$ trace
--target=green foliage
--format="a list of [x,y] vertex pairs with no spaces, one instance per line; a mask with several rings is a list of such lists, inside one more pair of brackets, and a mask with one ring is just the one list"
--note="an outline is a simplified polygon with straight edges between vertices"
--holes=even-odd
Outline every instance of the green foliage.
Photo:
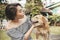
[[6,19],[5,14],[5,9],[6,5],[2,4],[0,4],[0,18],[4,19],[5,17]]
[[53,15],[48,17],[55,21],[60,21],[60,16],[56,15]]
[[60,22],[60,16],[59,16],[55,14],[51,16],[49,16],[49,20],[50,19],[54,21],[54,25],[56,26],[56,23],[59,22]]
[[34,6],[36,7],[32,8],[31,13],[33,17],[35,14],[40,14],[40,11],[39,6]]
[[26,6],[25,6],[27,13],[31,12],[31,15],[34,16],[35,14],[39,14],[41,9],[42,9],[42,4],[41,0],[27,0]]
[[60,21],[60,16],[58,16],[57,19],[57,21]]
[[11,40],[11,39],[7,34],[5,30],[0,29],[0,40]]
[[0,4],[1,2],[1,0],[0,0]]

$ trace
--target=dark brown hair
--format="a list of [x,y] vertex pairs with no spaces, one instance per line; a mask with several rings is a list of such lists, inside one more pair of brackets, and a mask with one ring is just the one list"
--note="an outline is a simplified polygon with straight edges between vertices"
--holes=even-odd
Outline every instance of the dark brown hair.
[[5,12],[7,19],[12,20],[14,20],[16,16],[17,8],[15,7],[20,6],[22,7],[21,4],[17,3],[13,3],[15,4],[8,4],[6,7]]

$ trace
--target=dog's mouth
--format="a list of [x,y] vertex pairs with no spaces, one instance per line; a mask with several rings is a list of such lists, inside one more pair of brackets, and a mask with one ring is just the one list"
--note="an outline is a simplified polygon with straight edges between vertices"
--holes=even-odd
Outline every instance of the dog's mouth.
[[38,21],[33,22],[36,23],[38,23]]
[[38,21],[32,21],[33,24],[38,23]]
[[41,28],[43,25],[43,23],[41,21],[39,24],[39,21],[32,21],[33,24],[37,26],[35,27],[37,27]]

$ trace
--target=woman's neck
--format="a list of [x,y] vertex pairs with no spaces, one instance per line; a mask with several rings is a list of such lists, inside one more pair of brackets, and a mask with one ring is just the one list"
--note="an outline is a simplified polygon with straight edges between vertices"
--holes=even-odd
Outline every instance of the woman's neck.
[[11,20],[11,22],[15,23],[19,23],[26,19],[26,16],[23,17],[25,18],[19,19],[16,18],[15,20]]
[[18,23],[19,21],[19,19],[14,19],[16,20],[11,20],[11,22]]

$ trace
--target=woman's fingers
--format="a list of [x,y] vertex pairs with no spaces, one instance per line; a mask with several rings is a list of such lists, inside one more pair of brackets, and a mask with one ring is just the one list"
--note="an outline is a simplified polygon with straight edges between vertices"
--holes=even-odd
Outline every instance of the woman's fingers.
[[36,24],[32,24],[32,27],[36,28],[37,27],[41,24],[37,23]]

